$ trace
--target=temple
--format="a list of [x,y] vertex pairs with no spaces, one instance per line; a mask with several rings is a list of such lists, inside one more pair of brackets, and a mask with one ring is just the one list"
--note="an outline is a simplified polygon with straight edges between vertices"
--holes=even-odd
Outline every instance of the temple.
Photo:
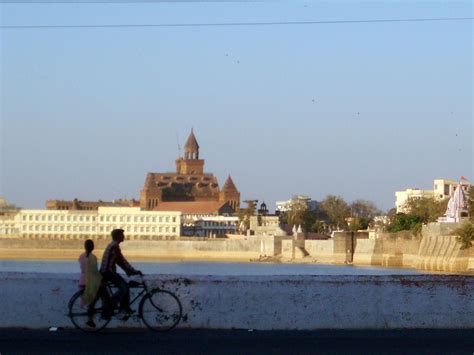
[[217,178],[211,173],[205,173],[204,170],[205,161],[200,158],[199,150],[200,148],[193,130],[191,132],[186,142],[184,149],[184,157],[179,157],[176,161],[176,173],[148,173],[145,182],[144,186],[140,194],[140,207],[144,210],[160,210],[166,206],[171,206],[170,202],[174,202],[173,207],[179,209],[185,209],[192,206],[198,210],[201,206],[214,206],[218,210],[224,209],[230,212],[238,210],[240,205],[240,193],[237,189],[231,177],[228,177],[222,189],[220,189]]

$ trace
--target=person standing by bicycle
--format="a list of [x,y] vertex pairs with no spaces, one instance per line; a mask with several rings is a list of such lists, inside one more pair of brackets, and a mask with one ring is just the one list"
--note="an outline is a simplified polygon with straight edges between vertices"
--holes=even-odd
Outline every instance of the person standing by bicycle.
[[142,275],[141,271],[135,269],[131,266],[123,255],[120,248],[119,244],[125,240],[124,229],[115,229],[111,232],[112,242],[107,247],[104,252],[101,265],[100,271],[103,277],[103,282],[110,282],[117,287],[117,291],[111,298],[111,309],[109,309],[102,315],[106,318],[110,318],[114,308],[119,304],[119,312],[129,315],[134,312],[130,307],[130,292],[128,284],[117,272],[116,266],[118,266],[126,272],[127,276],[134,275]]

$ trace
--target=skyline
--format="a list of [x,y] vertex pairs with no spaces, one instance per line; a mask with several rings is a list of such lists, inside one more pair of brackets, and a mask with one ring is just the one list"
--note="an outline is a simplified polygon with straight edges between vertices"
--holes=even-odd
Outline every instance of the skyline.
[[[261,202],[266,202],[268,207],[270,207],[270,211],[274,211],[276,208],[276,202],[280,202],[288,200],[298,195],[305,195],[301,194],[295,193],[290,196],[284,197],[274,201],[272,205],[269,205],[265,199],[258,200],[259,206]],[[133,196],[118,196],[111,199],[113,201],[123,199],[133,199],[139,201],[140,199],[140,195],[139,193],[142,187],[138,187],[138,193]],[[416,186],[408,186],[407,189],[422,189],[422,190],[431,188],[433,184],[421,187]],[[184,144],[181,142],[177,142],[178,146],[177,151],[182,153]],[[77,198],[80,200],[85,200],[79,196],[75,196],[73,197],[65,197],[64,200],[71,200]],[[161,173],[168,173],[173,174],[176,172],[171,169],[167,170],[166,169]],[[251,200],[254,198],[250,197],[243,199],[241,206],[245,205],[244,200]],[[224,179],[222,180],[219,179],[219,187],[222,188]],[[184,157],[184,154],[179,154],[178,152],[177,158],[180,157],[180,158]],[[212,171],[205,169],[204,173],[212,173]],[[149,173],[156,173],[159,171],[155,169],[154,171],[146,172]],[[446,178],[449,180],[460,180],[457,178]],[[354,200],[347,200],[348,203],[356,201]],[[14,201],[9,201],[7,198],[7,202],[14,203]],[[377,201],[372,201],[378,206]],[[201,156],[201,159],[203,159],[207,162],[205,158]],[[43,206],[40,207],[45,207],[46,199]],[[395,208],[395,202],[393,207],[388,208]],[[364,197],[360,197],[360,199],[365,199]],[[311,196],[308,196],[313,199],[315,199]],[[328,194],[323,197],[329,196]],[[231,177],[231,174],[227,175]],[[47,200],[55,199],[51,198]],[[103,200],[98,198],[97,200]],[[24,206],[19,207],[26,208]],[[463,176],[464,180],[466,178]],[[317,200],[321,201],[322,199]],[[441,179],[445,179],[444,177]]]
[[[254,27],[135,29],[2,30],[1,76],[2,80],[0,196],[22,207],[43,208],[47,199],[109,200],[124,197],[137,198],[147,172],[173,171],[177,150],[176,134],[182,145],[190,129],[194,127],[208,171],[217,175],[221,186],[230,173],[242,194],[242,200],[257,199],[274,208],[276,200],[286,200],[299,193],[320,200],[329,194],[340,195],[349,202],[361,198],[373,201],[384,211],[395,206],[395,191],[412,187],[429,188],[435,178],[456,179],[463,175],[473,181],[472,64],[472,21],[456,23],[424,23]],[[3,25],[32,24],[190,22],[289,21],[379,18],[464,17],[472,15],[472,4],[466,1],[447,5],[437,2],[364,3],[362,7],[350,2],[289,4],[285,3],[75,4],[1,4]],[[340,11],[340,4],[346,4],[344,17]]]

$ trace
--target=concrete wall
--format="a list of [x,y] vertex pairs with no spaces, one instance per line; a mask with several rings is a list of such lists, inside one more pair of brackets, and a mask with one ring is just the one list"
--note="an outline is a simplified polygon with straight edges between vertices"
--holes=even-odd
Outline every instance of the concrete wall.
[[382,248],[383,243],[375,239],[365,239],[358,241],[357,246],[355,250],[353,263],[356,265],[382,265],[382,261],[383,257]]
[[422,229],[422,233],[423,237],[430,236],[451,235],[453,231],[460,227],[463,223],[429,223],[431,224],[424,225]]
[[364,265],[374,265],[392,267],[405,267],[423,270],[449,272],[466,272],[474,269],[474,247],[467,250],[460,250],[461,245],[456,241],[457,237],[450,235],[460,225],[453,223],[435,223],[423,226],[421,236],[415,236],[410,232],[407,231],[395,233],[378,233],[375,238],[364,240],[357,240],[357,243],[354,255],[354,264]]
[[348,263],[352,263],[354,258],[355,251],[357,250],[357,246],[360,240],[367,240],[369,237],[369,233],[365,232],[360,233],[358,232],[335,232],[333,237],[334,245],[334,262],[339,264]]
[[[246,277],[200,276],[181,277],[161,275],[149,277],[151,285],[159,285],[177,293],[182,302],[185,318],[180,328],[247,329],[266,330],[279,329],[376,329],[411,328],[474,328],[474,279],[466,276],[334,276],[250,276]],[[77,278],[71,275],[53,274],[0,273],[0,298],[2,302],[2,315],[0,319],[0,327],[46,328],[50,326],[70,327],[71,323],[66,315],[68,300],[77,288]],[[111,322],[110,326],[142,327],[140,323]]]
[[380,239],[382,243],[381,249],[382,255],[382,265],[390,267],[413,267],[417,259],[420,245],[422,238],[421,236],[415,236],[410,232],[404,231],[397,233],[384,233]]
[[467,250],[461,250],[461,246],[457,241],[455,236],[428,236],[423,238],[420,246],[419,255],[415,264],[414,267],[421,270],[457,272],[468,271],[472,266],[472,260],[474,260],[474,247]]
[[289,240],[282,240],[282,251],[281,256],[285,259],[294,259],[295,257],[295,240],[291,239],[287,239]]
[[[144,258],[148,259],[159,258],[203,258],[226,259],[247,260],[251,258],[257,258],[262,255],[273,256],[281,253],[281,237],[261,236],[252,236],[244,240],[226,239],[209,239],[193,238],[174,240],[128,240],[120,246],[128,258]],[[34,240],[0,239],[0,256],[5,258],[19,256],[43,257],[57,258],[76,258],[83,250],[83,240]],[[96,254],[100,257],[106,245],[110,242],[110,238],[106,240],[95,240]]]
[[305,240],[304,246],[310,257],[315,258],[316,262],[323,263],[334,263],[334,241],[330,239],[331,240]]

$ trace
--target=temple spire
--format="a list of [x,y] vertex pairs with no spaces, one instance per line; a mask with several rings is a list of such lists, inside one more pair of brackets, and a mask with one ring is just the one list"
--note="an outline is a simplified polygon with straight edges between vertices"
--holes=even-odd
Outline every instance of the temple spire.
[[227,179],[224,184],[224,185],[222,189],[224,191],[238,191],[230,175],[229,175]]
[[189,136],[187,140],[184,149],[185,156],[183,157],[188,160],[198,160],[199,158],[199,145],[195,136],[193,128],[192,128]]

